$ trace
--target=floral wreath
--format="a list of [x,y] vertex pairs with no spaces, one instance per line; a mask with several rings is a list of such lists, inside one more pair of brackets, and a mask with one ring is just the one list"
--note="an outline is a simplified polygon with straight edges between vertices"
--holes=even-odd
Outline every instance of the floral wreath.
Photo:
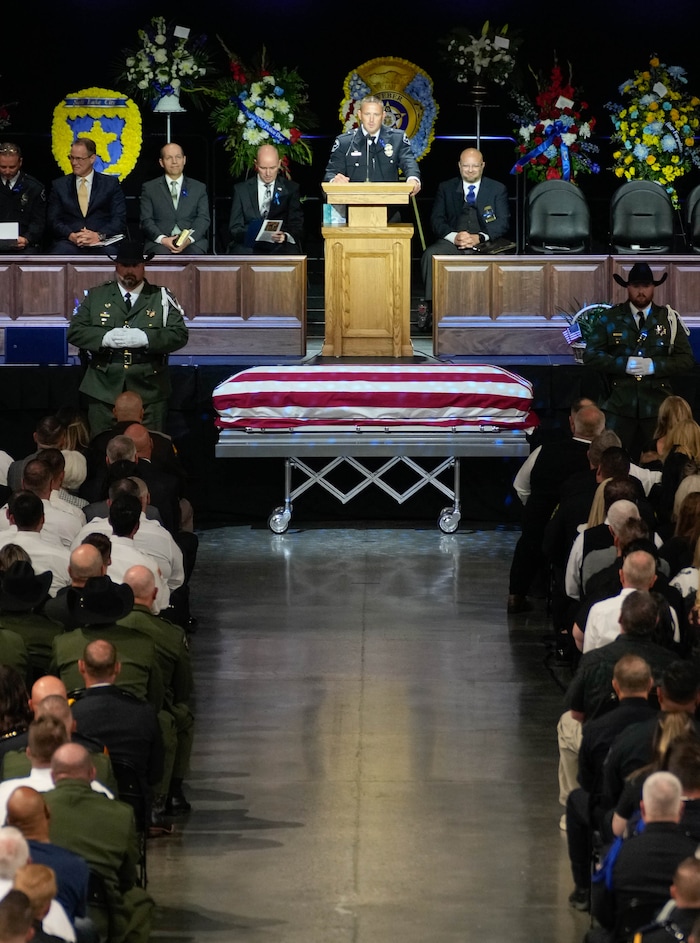
[[119,78],[125,83],[130,93],[155,107],[166,96],[179,95],[181,91],[188,92],[196,105],[198,101],[196,92],[207,91],[198,84],[210,68],[210,58],[205,46],[207,37],[203,35],[192,39],[188,28],[166,23],[164,16],[157,16],[152,18],[148,26],[138,31],[141,47],[124,51],[125,68]]
[[97,171],[117,176],[122,180],[134,169],[141,150],[142,140],[142,127],[141,116],[138,106],[122,93],[98,87],[90,87],[68,95],[54,108],[52,127],[52,152],[60,168],[67,174],[73,172],[68,156],[72,144],[80,137],[92,138],[97,146],[97,158],[94,166]]
[[439,108],[433,97],[433,81],[426,72],[407,60],[393,57],[386,57],[369,60],[347,75],[344,84],[344,98],[340,106],[340,118],[343,124],[343,131],[350,131],[358,126],[357,109],[361,100],[368,95],[374,95],[384,102],[386,110],[385,126],[402,131],[408,136],[414,157],[419,161],[428,153],[434,139],[434,126]]
[[519,143],[515,146],[519,158],[510,173],[525,173],[529,179],[536,181],[559,179],[573,182],[580,173],[598,173],[600,168],[590,155],[598,153],[599,147],[588,140],[596,124],[596,118],[586,116],[588,106],[571,82],[571,66],[566,81],[556,60],[547,83],[537,80],[539,89],[534,105],[523,95],[512,93],[520,112],[511,116],[518,124],[516,131]]
[[613,170],[616,176],[628,180],[649,180],[661,184],[670,195],[675,208],[680,205],[675,186],[676,180],[690,171],[693,166],[700,167],[700,149],[694,144],[700,122],[700,99],[686,92],[687,79],[685,70],[678,66],[667,66],[654,55],[650,60],[648,69],[635,72],[633,78],[625,81],[619,88],[620,94],[627,97],[627,104],[606,103],[615,130],[611,138],[613,146]]
[[230,76],[221,80],[210,90],[210,94],[220,102],[211,112],[210,118],[217,131],[223,134],[224,147],[231,155],[230,170],[234,177],[241,176],[252,167],[259,147],[268,143],[276,147],[282,160],[284,172],[288,173],[289,160],[310,165],[312,158],[311,148],[303,139],[302,127],[310,124],[311,118],[306,107],[308,99],[306,84],[296,70],[280,68],[270,72],[265,65],[265,50],[263,49],[261,66],[253,69],[243,65],[239,58],[224,46],[230,61]]

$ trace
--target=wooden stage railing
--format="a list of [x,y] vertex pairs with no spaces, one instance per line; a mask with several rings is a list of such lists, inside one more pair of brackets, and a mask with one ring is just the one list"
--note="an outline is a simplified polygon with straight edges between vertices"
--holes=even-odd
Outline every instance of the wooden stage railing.
[[[183,306],[190,331],[188,346],[180,354],[288,356],[303,356],[306,349],[306,256],[193,256],[156,258],[146,266],[146,277],[154,283],[167,286]],[[114,263],[103,256],[52,256],[4,255],[0,258],[0,327],[15,325],[44,327],[66,324],[84,291],[114,277]],[[0,329],[0,344],[5,334]]]
[[617,303],[625,299],[627,292],[613,281],[613,273],[619,273],[625,278],[634,262],[647,261],[657,279],[667,271],[668,281],[655,289],[655,301],[660,304],[670,303],[681,315],[689,328],[700,327],[700,254],[693,255],[625,256],[548,255],[440,256],[434,257],[434,351],[438,356],[465,355],[507,355],[562,354],[569,350],[561,334],[567,323],[559,314],[564,311],[572,314],[586,303],[601,302]]

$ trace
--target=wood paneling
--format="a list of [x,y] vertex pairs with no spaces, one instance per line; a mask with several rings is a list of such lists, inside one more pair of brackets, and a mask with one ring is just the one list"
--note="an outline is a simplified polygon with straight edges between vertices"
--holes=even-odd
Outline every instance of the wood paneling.
[[[166,286],[183,306],[190,330],[190,341],[181,353],[256,354],[266,355],[303,356],[306,351],[305,329],[306,311],[306,256],[293,256],[269,258],[256,256],[199,256],[193,257],[155,259],[146,265],[146,276],[152,283]],[[114,278],[114,264],[103,256],[86,257],[9,256],[0,258],[0,325],[11,323],[41,327],[65,323],[86,290]]]
[[625,289],[614,283],[614,272],[626,278],[633,264],[642,260],[649,263],[656,279],[668,272],[668,280],[655,290],[655,301],[661,304],[669,303],[680,312],[689,327],[700,327],[700,256],[664,256],[652,258],[645,256],[503,256],[457,259],[453,256],[434,256],[434,352],[441,356],[519,354],[563,354],[569,350],[561,335],[566,324],[561,312],[573,313],[588,302],[621,302],[626,296]]

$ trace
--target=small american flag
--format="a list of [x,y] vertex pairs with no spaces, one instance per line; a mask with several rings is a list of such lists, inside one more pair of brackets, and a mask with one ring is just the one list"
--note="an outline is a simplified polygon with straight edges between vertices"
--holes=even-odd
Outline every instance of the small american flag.
[[578,323],[574,323],[562,331],[563,335],[568,345],[570,345],[582,339],[582,333]]

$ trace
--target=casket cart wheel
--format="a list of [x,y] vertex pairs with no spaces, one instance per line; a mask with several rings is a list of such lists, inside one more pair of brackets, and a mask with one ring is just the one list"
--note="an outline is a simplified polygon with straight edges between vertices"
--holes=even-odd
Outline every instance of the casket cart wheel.
[[455,507],[445,507],[440,513],[438,520],[438,527],[443,533],[452,534],[458,529],[461,518],[461,512]]
[[291,509],[280,506],[273,510],[268,520],[268,526],[271,531],[276,534],[282,534],[287,531],[291,518]]

